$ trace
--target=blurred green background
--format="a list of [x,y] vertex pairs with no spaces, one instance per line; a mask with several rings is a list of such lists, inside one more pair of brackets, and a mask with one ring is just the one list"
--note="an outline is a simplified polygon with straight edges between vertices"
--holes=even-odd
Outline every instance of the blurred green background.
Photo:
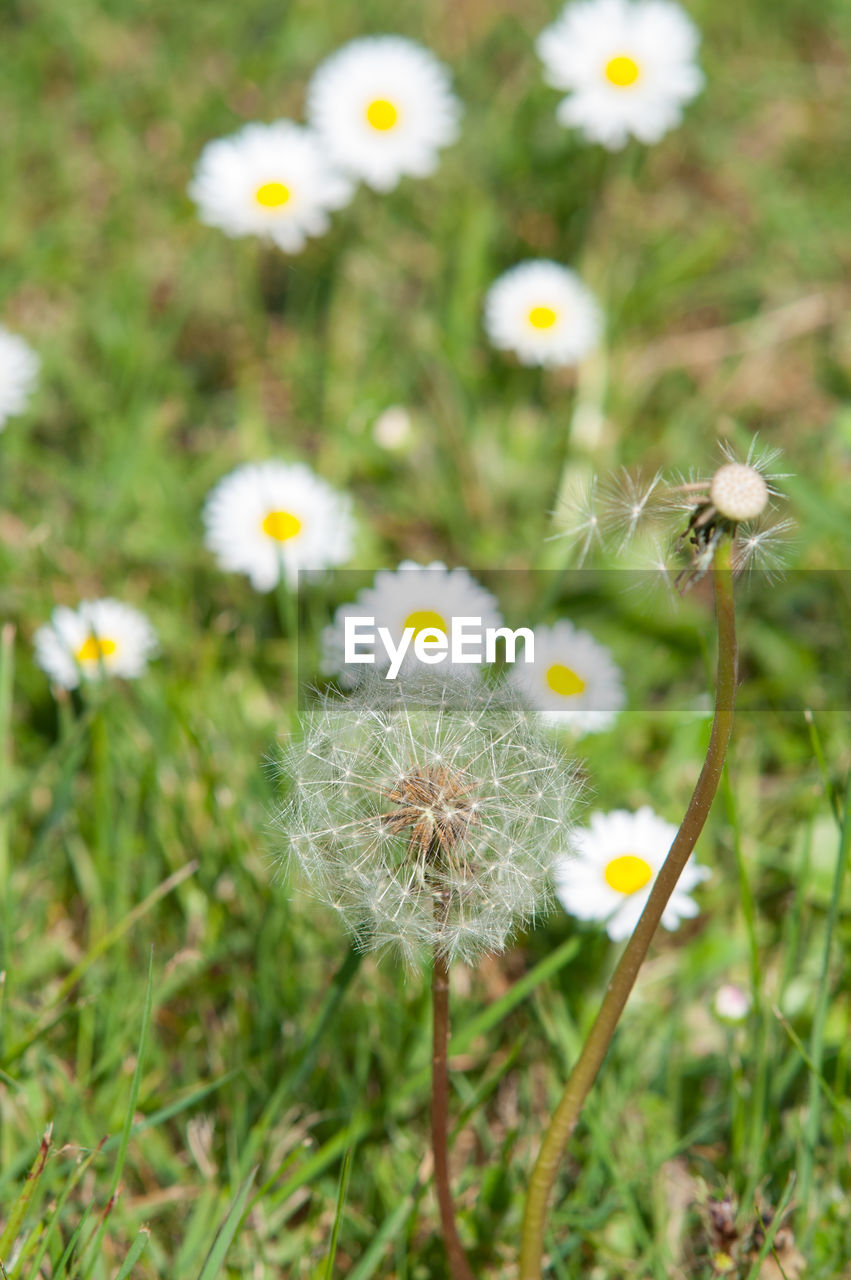
[[[625,464],[706,470],[720,436],[782,446],[795,535],[789,566],[806,572],[742,607],[743,667],[752,703],[775,707],[739,717],[726,785],[697,852],[713,870],[697,921],[658,942],[574,1143],[551,1224],[553,1277],[843,1276],[849,1257],[849,894],[835,880],[848,746],[843,698],[804,718],[824,662],[839,676],[843,645],[810,647],[799,617],[809,570],[845,571],[850,514],[851,10],[839,0],[687,5],[702,31],[707,88],[663,143],[610,156],[558,127],[533,44],[558,7],[538,0],[197,4],[6,0],[0,87],[0,322],[28,339],[44,363],[38,394],[0,438],[0,616],[6,623],[0,713],[0,1229],[16,1241],[1,1257],[11,1277],[395,1277],[418,1280],[445,1275],[427,1162],[429,1030],[428,981],[371,958],[356,963],[330,914],[275,880],[271,754],[295,721],[289,647],[272,600],[216,568],[201,539],[200,510],[209,487],[240,462],[269,457],[304,460],[354,498],[360,525],[356,567],[438,558],[476,568],[554,569],[570,562],[553,520],[563,468]],[[424,42],[449,64],[465,109],[462,136],[428,181],[406,180],[388,197],[361,190],[326,235],[294,259],[200,226],[185,190],[202,145],[252,119],[301,118],[305,84],[318,62],[348,38],[391,30]],[[556,915],[509,954],[455,975],[455,1174],[463,1235],[481,1277],[511,1276],[525,1185],[545,1118],[602,993],[614,954],[603,932]],[[534,255],[574,265],[598,293],[608,318],[605,345],[578,373],[524,370],[488,349],[481,330],[482,295],[497,273]],[[113,594],[146,610],[164,649],[145,679],[55,701],[32,656],[31,638],[56,603]],[[641,711],[576,746],[597,808],[652,806],[671,821],[681,817],[706,745],[706,719]],[[584,618],[627,670],[639,697],[712,657],[711,600],[699,590],[674,614],[611,591]],[[816,592],[809,634],[847,635],[848,589],[842,571]],[[709,1007],[724,980],[752,990],[754,1010],[742,1030],[721,1029]],[[389,406],[404,406],[413,428],[402,448],[386,448],[373,426]],[[736,1215],[736,1260],[726,1268],[708,1198]],[[784,1203],[789,1218],[767,1251],[759,1215]],[[53,1145],[39,1178],[24,1182],[49,1122]]]

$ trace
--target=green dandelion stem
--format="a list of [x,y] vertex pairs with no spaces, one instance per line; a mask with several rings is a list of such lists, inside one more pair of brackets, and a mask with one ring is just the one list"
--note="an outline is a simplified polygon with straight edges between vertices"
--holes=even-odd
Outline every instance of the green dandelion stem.
[[732,728],[737,674],[737,656],[730,539],[725,539],[716,552],[713,566],[718,642],[715,711],[706,758],[683,820],[641,916],[617,966],[596,1019],[565,1086],[564,1092],[545,1134],[531,1178],[526,1202],[521,1249],[519,1280],[540,1280],[547,1209],[558,1168],[612,1039],[613,1035],[664,911],[703,828],[719,784]]
[[475,1280],[457,1231],[449,1174],[448,1153],[449,1099],[448,1049],[450,1024],[449,1013],[449,962],[446,952],[439,946],[435,948],[432,982],[433,1008],[433,1044],[431,1117],[435,1188],[438,1201],[444,1240],[452,1280]]

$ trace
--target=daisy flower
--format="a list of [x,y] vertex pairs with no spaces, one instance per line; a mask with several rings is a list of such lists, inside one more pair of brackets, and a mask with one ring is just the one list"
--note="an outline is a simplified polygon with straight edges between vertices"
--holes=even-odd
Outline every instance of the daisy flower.
[[221,480],[209,494],[202,514],[206,530],[205,542],[223,569],[246,574],[257,591],[272,591],[283,573],[290,584],[295,585],[299,569],[320,569],[345,562],[351,556],[354,531],[350,500],[336,491],[304,465],[273,461],[242,465]]
[[546,722],[581,733],[602,731],[612,724],[625,702],[621,673],[608,650],[587,633],[576,629],[570,621],[562,620],[551,626],[534,628],[534,662],[517,661],[511,668],[508,678],[527,698]]
[[556,111],[560,124],[579,129],[588,141],[599,143],[613,151],[624,147],[630,135],[649,145],[681,122],[683,107],[701,90],[704,78],[696,62],[700,33],[682,9],[669,0],[579,0],[566,6],[558,20],[542,32],[536,45],[550,84],[568,94]]
[[348,173],[384,193],[394,188],[402,176],[424,177],[436,169],[439,149],[456,141],[461,106],[453,94],[448,70],[425,48],[409,40],[395,36],[357,38],[321,63],[308,86],[307,115],[333,162]]
[[283,119],[271,124],[252,123],[230,136],[209,143],[203,150],[188,192],[198,207],[201,221],[235,238],[252,235],[267,238],[288,253],[301,251],[307,237],[323,234],[329,226],[328,211],[342,207],[351,195],[351,184],[331,166],[313,132]]
[[489,340],[497,349],[513,351],[524,365],[555,366],[575,365],[597,345],[602,327],[602,315],[594,296],[573,271],[549,260],[532,260],[516,265],[493,282],[485,298],[484,321]]
[[35,353],[23,339],[0,326],[0,430],[2,430],[7,419],[23,410],[32,391],[38,374],[39,360]]
[[[643,910],[658,872],[666,858],[678,828],[656,815],[650,807],[644,806],[635,813],[624,810],[591,814],[588,827],[575,832],[572,844],[575,857],[561,859],[555,871],[556,894],[567,912],[580,920],[606,922],[608,936],[615,941],[622,941],[631,934]],[[670,931],[677,929],[682,919],[698,915],[698,906],[689,895],[709,874],[708,869],[689,859],[661,918],[662,926]]]
[[[359,682],[367,669],[364,663],[346,667],[344,630],[346,616],[374,617],[375,629],[386,627],[390,631],[394,645],[398,644],[406,628],[413,628],[415,636],[425,629],[435,629],[443,633],[452,645],[453,620],[460,617],[480,617],[482,628],[500,627],[503,621],[494,596],[484,588],[463,568],[448,569],[445,564],[436,561],[424,566],[412,561],[402,561],[395,571],[382,570],[377,573],[372,586],[359,592],[354,602],[342,605],[335,614],[333,623],[324,630],[322,638],[323,670],[326,674],[341,674],[348,684]],[[386,667],[389,662],[380,645],[376,647],[374,670],[381,670],[382,659]],[[409,673],[418,663],[410,647],[401,670]],[[466,674],[477,671],[476,666],[462,668]]]
[[50,622],[37,630],[34,639],[36,661],[53,683],[67,689],[77,688],[81,680],[99,680],[105,675],[136,679],[144,673],[148,661],[158,650],[157,635],[145,615],[131,606],[111,598],[81,602],[76,609],[58,605],[53,611]]

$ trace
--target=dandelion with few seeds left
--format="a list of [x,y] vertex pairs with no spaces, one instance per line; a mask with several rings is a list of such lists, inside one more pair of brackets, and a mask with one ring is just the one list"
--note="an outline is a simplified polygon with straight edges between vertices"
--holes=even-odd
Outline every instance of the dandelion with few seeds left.
[[[572,535],[586,553],[596,541],[608,541],[621,552],[647,523],[659,525],[679,566],[674,584],[683,592],[709,572],[712,576],[718,635],[714,714],[705,759],[680,826],[663,832],[651,812],[638,813],[630,829],[629,815],[600,816],[586,841],[585,874],[578,868],[561,869],[559,890],[567,908],[587,915],[604,909],[617,934],[635,924],[545,1133],[530,1179],[525,1208],[519,1272],[521,1280],[541,1280],[547,1210],[558,1167],[601,1066],[659,923],[670,923],[695,909],[688,893],[699,870],[690,858],[716,795],[732,730],[738,673],[734,588],[735,573],[753,562],[765,520],[782,531],[787,522],[776,513],[781,476],[773,470],[778,454],[753,442],[743,462],[726,447],[723,463],[708,476],[668,479],[657,473],[647,481],[627,475],[611,487],[593,485],[575,507]],[[661,563],[667,575],[667,550],[659,550]],[[670,835],[670,846],[663,859],[660,851]]]
[[640,543],[639,566],[646,552],[648,565],[669,578],[683,591],[706,573],[719,546],[729,542],[731,568],[736,575],[753,568],[772,574],[780,569],[794,522],[777,510],[782,496],[780,484],[788,475],[775,470],[781,451],[763,446],[755,436],[742,460],[728,442],[721,442],[722,463],[707,473],[665,474],[624,471],[602,483],[595,477],[572,493],[558,514],[563,530],[561,535],[575,546],[581,564],[597,546],[617,555]]
[[392,949],[411,966],[430,953],[433,959],[434,1028],[433,1135],[437,1189],[453,1277],[471,1276],[455,1227],[447,1174],[447,1070],[449,965],[458,958],[469,962],[503,949],[518,929],[532,923],[550,903],[553,868],[568,849],[580,788],[574,769],[509,688],[421,674],[396,684],[374,677],[363,682],[349,699],[329,692],[307,713],[302,740],[287,747],[281,766],[292,792],[277,822],[286,842],[284,859],[318,898],[332,908],[364,949]]

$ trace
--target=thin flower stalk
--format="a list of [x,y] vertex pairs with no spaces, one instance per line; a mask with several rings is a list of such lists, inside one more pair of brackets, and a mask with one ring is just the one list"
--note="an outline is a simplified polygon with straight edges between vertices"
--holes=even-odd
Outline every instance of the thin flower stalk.
[[593,1085],[668,901],[703,829],[719,783],[732,729],[737,673],[737,653],[730,539],[721,542],[715,549],[713,567],[718,646],[715,711],[706,758],[685,815],[642,914],[618,964],[598,1014],[575,1065],[545,1135],[530,1181],[524,1217],[519,1280],[540,1280],[547,1210],[555,1178],[566,1148],[575,1129],[586,1098]]

